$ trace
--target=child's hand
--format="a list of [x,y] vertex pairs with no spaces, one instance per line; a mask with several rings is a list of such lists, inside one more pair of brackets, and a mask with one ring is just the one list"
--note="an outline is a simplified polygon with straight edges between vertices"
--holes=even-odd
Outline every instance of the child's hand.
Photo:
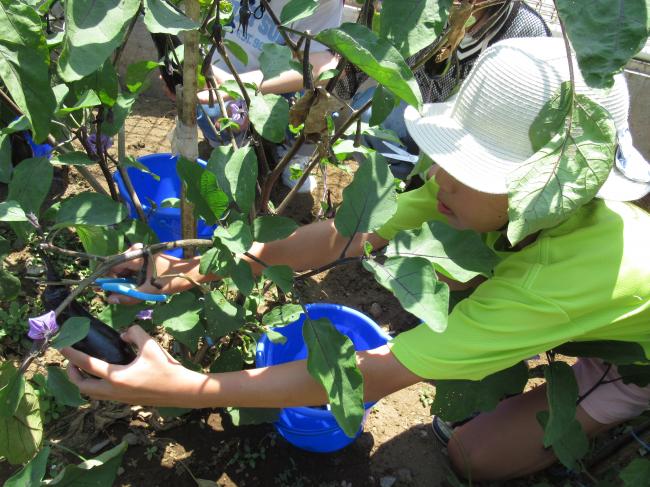
[[[122,334],[122,339],[138,349],[138,355],[132,363],[127,365],[114,365],[90,356],[72,348],[65,348],[60,351],[70,362],[67,369],[70,380],[79,387],[80,392],[94,399],[113,400],[131,404],[178,407],[191,407],[191,401],[200,390],[207,377],[201,374],[188,370],[164,350],[140,327],[135,325]],[[95,377],[88,377],[81,373],[81,369]]]
[[[151,255],[146,271],[146,281],[136,289],[149,294],[173,294],[183,291],[192,287],[191,282],[183,278],[165,277],[172,275],[177,275],[188,270],[187,263],[178,258],[161,253]],[[112,268],[109,275],[120,277],[137,277],[141,273],[145,258],[138,258],[117,265]],[[113,304],[125,304],[130,305],[140,303],[139,299],[121,294],[113,293],[108,295],[108,303]],[[144,246],[139,243],[131,246],[126,252],[140,249]],[[153,283],[154,270],[155,268],[155,278]],[[182,269],[175,270],[180,265]]]

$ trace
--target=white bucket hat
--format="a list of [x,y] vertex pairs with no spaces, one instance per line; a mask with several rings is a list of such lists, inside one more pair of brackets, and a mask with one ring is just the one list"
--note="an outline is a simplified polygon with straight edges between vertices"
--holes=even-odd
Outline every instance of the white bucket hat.
[[[405,112],[405,121],[409,132],[422,151],[452,176],[464,184],[484,193],[507,194],[507,175],[534,154],[529,137],[529,128],[546,102],[557,92],[562,82],[569,80],[569,69],[563,40],[556,38],[520,38],[501,41],[488,48],[480,57],[457,95],[446,102],[424,105],[421,115],[415,108],[409,106]],[[608,90],[590,89],[583,80],[574,61],[576,92],[587,95],[610,112],[618,132],[619,146],[616,163],[597,196],[606,199],[629,201],[639,199],[650,191],[650,166],[632,145],[627,122],[629,99],[626,83],[622,75],[616,75],[614,86]]]

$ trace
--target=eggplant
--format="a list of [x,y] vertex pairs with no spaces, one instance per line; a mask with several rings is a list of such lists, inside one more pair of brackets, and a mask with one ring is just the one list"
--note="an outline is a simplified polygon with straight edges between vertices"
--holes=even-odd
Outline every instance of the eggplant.
[[[135,359],[136,355],[131,346],[122,340],[119,333],[103,322],[95,317],[77,301],[73,300],[63,312],[57,317],[61,323],[72,317],[83,317],[90,320],[90,326],[88,334],[85,338],[72,345],[72,347],[89,355],[112,364],[127,365]],[[41,298],[45,308],[49,311],[54,310],[64,301],[69,294],[69,290],[65,286],[47,285],[42,293]],[[41,252],[47,271],[47,280],[52,281],[59,281],[59,276],[48,257]]]
[[159,68],[163,79],[171,93],[176,93],[176,85],[183,85],[182,68],[176,62],[174,56],[169,53],[181,44],[180,37],[174,35],[159,33],[150,33],[158,54],[158,58],[163,60],[163,64]]

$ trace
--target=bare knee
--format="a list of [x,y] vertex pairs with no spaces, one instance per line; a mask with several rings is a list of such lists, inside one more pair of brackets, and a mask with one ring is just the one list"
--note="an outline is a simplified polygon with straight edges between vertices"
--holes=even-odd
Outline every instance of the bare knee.
[[488,461],[484,454],[484,446],[475,438],[470,438],[465,434],[457,429],[450,439],[447,449],[451,465],[455,473],[463,478],[478,480],[484,478],[489,468]]

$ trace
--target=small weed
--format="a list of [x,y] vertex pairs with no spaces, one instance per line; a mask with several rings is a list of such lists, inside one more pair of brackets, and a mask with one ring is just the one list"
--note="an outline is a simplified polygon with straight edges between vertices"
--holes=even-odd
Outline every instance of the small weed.
[[48,423],[54,420],[59,419],[66,409],[66,406],[58,403],[53,395],[48,391],[46,379],[42,374],[36,373],[31,380],[36,386],[34,390],[39,399],[40,408],[44,423]]
[[422,405],[422,407],[427,408],[429,408],[432,404],[434,400],[434,395],[428,390],[420,390],[419,393],[419,400]]
[[146,458],[150,461],[157,455],[158,451],[158,447],[155,445],[151,445],[145,449],[145,453],[144,454]]
[[6,310],[0,309],[0,339],[6,337],[10,338],[12,342],[19,343],[26,335],[28,328],[27,320],[30,312],[30,306],[26,303],[21,305],[16,301],[12,301],[9,305]]

